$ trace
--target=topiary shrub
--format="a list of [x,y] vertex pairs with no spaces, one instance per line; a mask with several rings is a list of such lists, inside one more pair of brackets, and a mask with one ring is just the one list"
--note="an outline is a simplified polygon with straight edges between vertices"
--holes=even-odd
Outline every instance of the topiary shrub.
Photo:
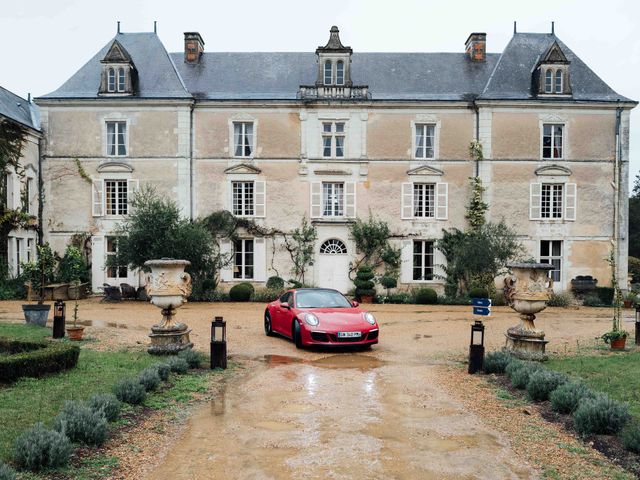
[[142,404],[146,397],[146,390],[137,380],[129,378],[121,380],[114,385],[113,390],[114,395],[122,402],[134,405]]
[[559,307],[566,308],[572,305],[574,300],[573,295],[569,292],[562,292],[560,293],[552,293],[547,303],[548,306],[553,307]]
[[250,284],[244,283],[240,283],[232,287],[229,292],[229,296],[231,301],[240,302],[248,302],[251,298],[254,292],[253,288]]
[[511,372],[510,379],[513,387],[519,389],[525,389],[529,381],[530,376],[535,372],[543,368],[539,364],[532,362],[523,362],[521,365]]
[[374,274],[371,267],[367,265],[363,265],[358,268],[354,282],[356,288],[355,293],[356,297],[360,299],[364,296],[375,296],[375,283],[373,282]]
[[570,381],[561,385],[549,395],[551,406],[553,410],[560,413],[569,414],[574,412],[583,398],[593,398],[594,394],[587,386],[580,382],[576,381]]
[[140,384],[144,387],[145,391],[152,391],[157,389],[160,384],[161,380],[157,369],[153,367],[146,367],[139,375],[138,380]]
[[507,366],[513,359],[512,355],[508,351],[502,350],[500,351],[491,352],[487,354],[484,360],[483,367],[483,371],[488,374],[494,373],[496,374],[500,374],[504,373]]
[[640,423],[636,421],[629,423],[622,431],[620,436],[623,444],[626,449],[635,453],[640,453]]
[[627,405],[621,403],[614,400],[603,394],[599,394],[591,398],[583,398],[579,403],[578,407],[573,414],[574,424],[576,430],[580,435],[597,434],[614,434],[620,431],[630,417]]
[[167,363],[171,371],[178,374],[184,374],[188,371],[189,365],[184,358],[176,357],[175,356],[168,359]]
[[270,290],[283,290],[284,288],[285,283],[284,279],[278,276],[272,276],[267,279],[266,286],[266,288]]
[[427,304],[431,305],[433,304],[437,304],[438,299],[436,291],[430,288],[421,288],[416,291],[414,295],[415,303],[420,304],[426,305]]
[[103,411],[95,411],[88,406],[81,402],[75,401],[67,401],[59,414],[54,420],[54,429],[59,432],[67,436],[71,441],[91,445],[102,445],[107,437],[107,422]]
[[489,298],[489,295],[487,289],[483,287],[474,287],[469,290],[469,297],[472,298]]
[[526,388],[527,394],[531,400],[539,402],[544,401],[549,399],[549,395],[561,385],[567,382],[567,376],[561,373],[545,369],[541,369],[533,372],[530,376]]
[[614,288],[610,287],[596,287],[596,295],[600,298],[600,303],[606,306],[611,306],[613,302],[614,296]]
[[169,375],[171,371],[170,366],[166,363],[158,363],[151,366],[155,368],[156,368],[157,371],[159,376],[162,381],[167,381],[169,377]]
[[380,277],[380,285],[388,290],[394,288],[396,288],[398,282],[397,278],[392,276],[385,275]]
[[586,295],[583,299],[583,306],[594,307],[596,307],[603,306],[601,300],[599,296],[592,294],[588,294],[590,295]]
[[59,432],[45,428],[42,423],[35,424],[35,426],[21,434],[16,440],[14,444],[14,448],[13,459],[19,467],[34,471],[38,471],[47,468],[53,468],[63,466],[68,463],[73,447],[67,436]]
[[178,355],[178,357],[184,359],[187,363],[190,368],[194,369],[199,368],[204,360],[204,356],[201,352],[190,349],[181,351]]
[[5,462],[0,461],[0,480],[14,480],[18,477],[17,476],[16,472],[11,467],[4,463]]
[[121,407],[121,402],[112,394],[107,393],[105,394],[96,394],[91,397],[87,403],[90,409],[96,412],[100,412],[103,414],[107,421],[112,422],[119,418]]

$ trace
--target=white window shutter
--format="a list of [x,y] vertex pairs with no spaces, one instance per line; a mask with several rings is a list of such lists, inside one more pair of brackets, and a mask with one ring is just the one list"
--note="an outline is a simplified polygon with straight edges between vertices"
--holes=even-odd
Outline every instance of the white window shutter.
[[413,276],[413,242],[406,240],[402,242],[401,255],[401,283],[408,283],[412,282]]
[[266,217],[266,181],[255,181],[254,184],[254,217]]
[[436,183],[436,218],[440,220],[446,220],[448,217],[448,183]]
[[138,191],[139,187],[139,179],[128,179],[127,205],[128,209],[127,210],[129,214],[133,211],[132,202],[134,195]]
[[310,218],[320,218],[322,215],[322,182],[311,182],[310,187]]
[[104,216],[104,205],[105,201],[104,196],[104,182],[101,178],[97,180],[93,180],[92,193],[92,203],[93,207],[92,214],[95,217],[99,217]]
[[576,220],[577,200],[577,188],[575,183],[566,183],[565,186],[565,220],[574,221]]
[[14,177],[12,173],[8,173],[6,176],[6,199],[7,209],[15,209],[14,198]]
[[401,219],[413,219],[413,183],[402,183],[401,198]]
[[102,236],[92,236],[91,240],[92,246],[91,250],[92,286],[92,291],[95,292],[102,290],[106,277],[105,265],[104,264],[106,258],[105,245],[105,238]]
[[259,282],[266,281],[266,242],[265,238],[254,238],[254,280]]
[[355,182],[345,182],[345,216],[348,218],[356,218],[356,186]]
[[446,258],[441,250],[437,248],[438,241],[434,241],[434,280],[441,280],[445,276],[445,272],[444,268],[447,263]]
[[541,217],[542,185],[541,183],[530,183],[530,220],[539,220]]
[[233,281],[233,260],[231,257],[232,253],[232,244],[230,239],[223,239],[220,244],[220,252],[224,257],[226,259],[230,259],[229,264],[221,269],[220,274],[220,281]]

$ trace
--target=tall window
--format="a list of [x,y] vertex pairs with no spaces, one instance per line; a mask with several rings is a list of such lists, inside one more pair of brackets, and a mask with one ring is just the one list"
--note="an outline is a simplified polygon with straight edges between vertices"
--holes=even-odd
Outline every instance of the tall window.
[[16,272],[17,276],[20,276],[21,274],[22,251],[22,247],[23,239],[19,238],[16,238]]
[[117,88],[118,92],[124,92],[125,90],[125,72],[124,68],[119,68],[118,71],[118,83]]
[[560,124],[543,124],[543,159],[559,159],[563,158],[563,133],[564,125]]
[[254,216],[254,182],[239,182],[232,182],[233,198],[233,214],[239,216]]
[[545,84],[544,92],[547,93],[553,93],[553,73],[551,69],[547,69],[545,73]]
[[27,262],[30,262],[34,260],[34,249],[33,244],[34,246],[34,240],[32,239],[27,239],[27,248],[26,252],[27,256]]
[[554,268],[549,272],[549,276],[556,282],[561,282],[562,262],[562,240],[542,240],[540,244],[540,263],[551,264]]
[[322,184],[323,190],[323,216],[328,216],[332,217],[339,216],[344,216],[344,184],[342,183],[327,182]]
[[325,122],[323,125],[323,133],[322,137],[323,143],[323,157],[344,157],[345,131],[345,124],[342,122]]
[[435,217],[435,184],[427,184],[413,183],[413,216],[416,217],[431,218]]
[[[118,237],[106,237],[106,254],[107,260],[105,263],[108,265],[113,262],[117,262],[117,258],[119,248],[118,244],[119,242]],[[107,277],[113,279],[120,279],[127,278],[128,274],[127,266],[116,265],[112,265],[107,267]],[[110,260],[110,257],[114,258],[114,260]]]
[[435,125],[431,124],[416,124],[415,129],[415,157],[425,159],[433,159],[435,155],[434,153]]
[[234,156],[239,157],[251,157],[253,152],[253,122],[234,122]]
[[562,71],[560,70],[556,70],[555,75],[555,93],[562,93],[563,89],[563,84]]
[[425,240],[414,240],[413,245],[413,280],[421,281],[428,280],[433,280],[434,261],[434,242]]
[[541,218],[552,218],[557,219],[562,218],[563,204],[563,184],[542,184],[541,199]]
[[336,65],[336,85],[343,85],[344,83],[344,62],[341,60],[339,60]]
[[326,60],[324,66],[324,84],[327,85],[331,85],[332,83],[332,64],[330,60]]
[[254,275],[254,239],[240,239],[235,241],[234,242],[234,260],[233,277],[237,279],[252,279]]
[[126,215],[128,212],[128,180],[104,180],[105,190],[105,197],[106,215]]
[[33,191],[33,179],[27,178],[23,184],[22,199],[22,211],[25,213],[31,213],[31,204],[30,206],[31,195]]
[[107,155],[112,156],[127,156],[126,145],[126,122],[122,121],[106,121],[107,131]]
[[115,71],[113,68],[109,68],[108,71],[108,83],[107,88],[108,92],[115,92],[116,90],[116,78]]

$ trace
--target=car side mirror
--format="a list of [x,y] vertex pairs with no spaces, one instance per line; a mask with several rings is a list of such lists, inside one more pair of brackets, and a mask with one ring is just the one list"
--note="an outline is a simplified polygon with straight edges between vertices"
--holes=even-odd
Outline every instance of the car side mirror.
[[280,304],[282,308],[286,309],[290,309],[291,308],[289,304],[290,303],[284,302],[283,302]]
[[359,302],[354,300],[352,301],[352,305],[353,307],[357,307],[359,306]]

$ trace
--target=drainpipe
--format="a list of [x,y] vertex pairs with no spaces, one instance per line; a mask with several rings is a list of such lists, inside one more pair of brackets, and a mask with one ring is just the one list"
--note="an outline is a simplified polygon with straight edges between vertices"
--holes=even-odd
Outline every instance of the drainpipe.
[[194,132],[193,123],[195,102],[192,102],[190,106],[190,122],[189,163],[190,168],[189,171],[190,175],[189,184],[189,199],[190,205],[189,216],[191,221],[193,221],[194,217],[194,165],[193,150]]
[[[620,136],[622,107],[618,106],[616,110],[615,137],[615,157],[613,174],[614,196],[614,209],[613,228],[614,228],[612,241],[614,250],[614,258],[616,262],[616,268],[618,268],[619,238],[619,213],[620,191],[620,167],[622,143]],[[615,275],[619,277],[618,272]]]
[[42,164],[43,157],[42,152],[42,144],[44,140],[44,136],[39,136],[38,139],[38,226],[37,235],[38,245],[43,246],[43,211],[44,189],[43,185]]
[[[473,107],[475,114],[475,141],[479,143],[479,108],[477,104],[475,98],[472,102]],[[475,176],[479,178],[479,161],[476,157],[475,162]]]

